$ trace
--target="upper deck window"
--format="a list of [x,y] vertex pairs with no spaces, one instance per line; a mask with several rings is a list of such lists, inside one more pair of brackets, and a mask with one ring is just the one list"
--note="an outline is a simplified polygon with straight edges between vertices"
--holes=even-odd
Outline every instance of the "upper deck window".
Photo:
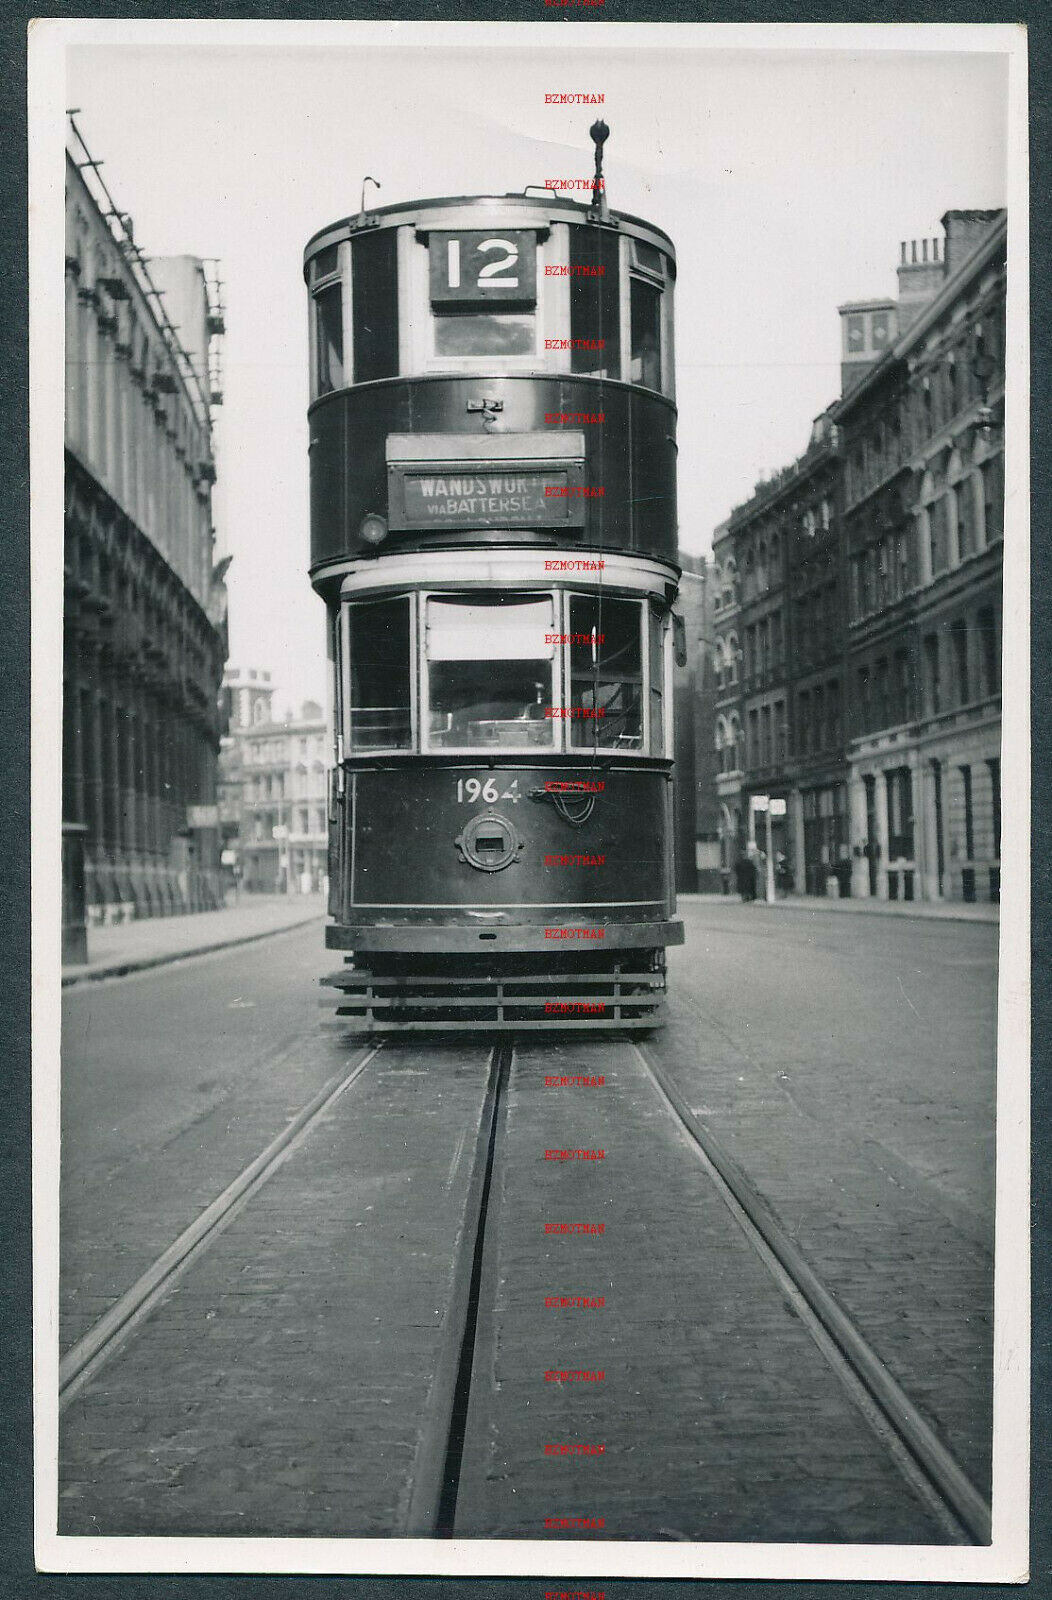
[[357,235],[352,241],[353,380],[358,383],[394,376],[398,374],[398,301],[397,236],[394,228]]
[[648,280],[632,275],[630,285],[630,309],[631,349],[630,382],[656,390],[661,389],[661,290]]
[[321,250],[313,260],[311,276],[315,347],[316,396],[325,395],[344,385],[343,295],[339,271],[338,246],[334,245]]
[[533,354],[536,344],[535,316],[531,313],[482,313],[451,311],[434,314],[435,355],[466,357],[490,355],[496,356]]
[[583,344],[572,349],[572,372],[620,378],[619,244],[617,231],[607,228],[574,225],[570,227],[570,336]]

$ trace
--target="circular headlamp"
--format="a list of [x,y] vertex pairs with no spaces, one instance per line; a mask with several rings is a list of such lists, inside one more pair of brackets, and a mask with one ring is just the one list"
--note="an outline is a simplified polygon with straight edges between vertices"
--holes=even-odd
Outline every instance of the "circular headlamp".
[[359,535],[363,542],[372,545],[379,545],[386,538],[388,531],[387,520],[380,514],[373,512],[368,512],[362,519],[359,529]]

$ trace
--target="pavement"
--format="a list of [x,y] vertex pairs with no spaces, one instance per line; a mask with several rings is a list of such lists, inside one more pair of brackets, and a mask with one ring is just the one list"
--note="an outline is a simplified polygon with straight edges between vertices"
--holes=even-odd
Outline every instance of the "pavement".
[[[839,914],[873,914],[905,919],[951,920],[998,924],[1000,919],[1000,905],[995,903],[967,903],[951,901],[886,901],[876,898],[838,898],[779,894],[773,904],[773,909],[806,910],[818,916],[827,912]],[[676,904],[742,904],[738,896],[715,893],[679,893]],[[757,908],[768,906],[762,896],[749,905]]]
[[250,895],[245,892],[237,903],[220,910],[166,918],[156,918],[88,929],[88,963],[62,966],[62,987],[116,977],[268,937],[325,916],[325,899],[321,894],[308,896]]

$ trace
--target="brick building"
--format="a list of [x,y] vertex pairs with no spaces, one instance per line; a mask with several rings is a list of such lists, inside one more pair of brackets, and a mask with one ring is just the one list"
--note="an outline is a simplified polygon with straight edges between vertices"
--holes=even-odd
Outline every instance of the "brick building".
[[[857,379],[834,409],[841,434],[844,543],[849,572],[848,668],[852,705],[849,777],[855,894],[892,898],[999,899],[1000,886],[1000,681],[1004,491],[1004,332],[1007,220],[1004,212],[948,212],[943,221],[945,240],[901,250],[899,322],[889,351]],[[919,272],[924,293],[909,292]]]
[[[215,475],[210,409],[220,399],[208,380],[222,323],[215,279],[192,257],[147,262],[134,241],[130,219],[118,211],[72,121],[66,164],[65,329],[66,374],[63,683],[63,861],[83,841],[83,881],[90,919],[97,922],[205,909],[221,904],[215,801],[219,727],[217,698],[226,646],[225,562],[217,560],[211,496]],[[165,311],[165,287],[180,299],[179,333]]]
[[713,567],[703,558],[683,554],[681,580],[676,610],[683,623],[682,647],[678,652],[674,678],[676,885],[678,892],[710,891],[719,887],[719,821],[715,784],[716,758],[712,743],[714,680],[712,666],[713,614]]
[[314,701],[303,702],[299,715],[275,719],[272,704],[275,691],[268,673],[229,667],[224,677],[223,696],[228,713],[228,728],[220,753],[220,822],[227,861],[239,870],[241,885],[251,893],[321,893],[327,886],[328,731],[322,707]]
[[947,212],[943,239],[902,245],[898,300],[868,300],[841,306],[843,395],[815,423],[807,452],[793,465],[766,482],[715,531],[714,556],[717,570],[715,743],[718,755],[722,866],[765,840],[767,797],[786,802],[772,839],[798,892],[898,898],[998,898],[1000,834],[1000,697],[1005,261],[1005,212]]

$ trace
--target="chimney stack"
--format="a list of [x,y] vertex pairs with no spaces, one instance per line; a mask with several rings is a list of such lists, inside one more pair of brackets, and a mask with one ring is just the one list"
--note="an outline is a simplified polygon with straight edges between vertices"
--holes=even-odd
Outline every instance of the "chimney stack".
[[900,262],[897,269],[898,287],[899,327],[903,331],[914,321],[921,310],[939,291],[945,279],[946,267],[938,238],[903,241],[900,247]]
[[944,251],[947,277],[958,270],[977,247],[993,221],[1001,214],[998,210],[950,210],[941,219],[946,238]]

